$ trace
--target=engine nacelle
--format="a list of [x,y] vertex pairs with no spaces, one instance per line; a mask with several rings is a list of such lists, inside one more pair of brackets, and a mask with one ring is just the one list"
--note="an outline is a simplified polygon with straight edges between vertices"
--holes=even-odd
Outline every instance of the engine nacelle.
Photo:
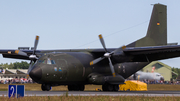
[[88,78],[89,83],[94,84],[102,85],[106,83],[113,84],[123,84],[125,80],[121,75],[116,75],[116,77],[110,76],[105,76],[101,74],[95,73],[93,73],[89,75],[89,80]]

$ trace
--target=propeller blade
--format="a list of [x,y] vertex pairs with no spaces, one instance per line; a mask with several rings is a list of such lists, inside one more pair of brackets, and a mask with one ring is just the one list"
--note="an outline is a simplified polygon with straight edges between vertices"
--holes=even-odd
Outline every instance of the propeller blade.
[[33,61],[31,60],[28,70],[27,74],[28,73],[29,76],[29,72],[33,69],[32,68]]
[[28,57],[32,60],[36,60],[35,59],[37,60],[38,58],[35,54],[37,47],[39,39],[39,36],[36,36],[34,45],[33,54]]
[[108,58],[109,62],[109,64],[113,77],[117,76],[115,74],[114,67],[112,63],[110,58]]
[[24,52],[19,50],[16,50],[15,53],[19,55],[26,56],[28,57],[27,53]]
[[105,50],[106,53],[107,51],[104,40],[101,34],[99,36],[100,41],[102,45]]
[[90,65],[93,65],[99,62],[105,58],[106,57],[102,57],[98,58],[90,62]]
[[35,54],[35,50],[36,51],[39,39],[39,36],[36,36],[34,46],[33,54]]

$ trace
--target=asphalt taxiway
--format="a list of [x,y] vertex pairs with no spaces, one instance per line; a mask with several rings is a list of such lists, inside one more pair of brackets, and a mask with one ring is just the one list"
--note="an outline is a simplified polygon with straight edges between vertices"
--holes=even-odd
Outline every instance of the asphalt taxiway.
[[[125,91],[111,92],[95,91],[25,91],[25,96],[62,96],[68,94],[68,96],[180,96],[180,91]],[[7,96],[7,91],[0,91],[0,96]]]

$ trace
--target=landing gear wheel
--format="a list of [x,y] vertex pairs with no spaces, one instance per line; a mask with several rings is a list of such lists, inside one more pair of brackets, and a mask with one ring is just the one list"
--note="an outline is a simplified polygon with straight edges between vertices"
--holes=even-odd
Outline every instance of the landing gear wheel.
[[79,91],[79,86],[78,85],[74,85],[74,91]]
[[72,85],[68,85],[68,89],[69,91],[73,91],[74,90],[74,86]]
[[113,91],[119,91],[119,85],[113,85]]
[[105,84],[103,85],[102,86],[102,90],[105,91],[109,91],[107,89],[107,85]]
[[84,91],[85,86],[83,85],[79,85],[79,89],[80,91]]
[[119,89],[119,85],[106,84],[102,85],[102,90],[105,91],[118,91]]
[[51,86],[47,84],[42,84],[41,87],[42,91],[50,91],[51,90]]
[[46,91],[45,87],[44,87],[42,83],[41,87],[42,91]]
[[113,90],[113,86],[110,84],[106,84],[102,85],[102,90],[105,91],[112,91]]
[[109,83],[107,87],[108,91],[113,91],[113,85],[110,84]]

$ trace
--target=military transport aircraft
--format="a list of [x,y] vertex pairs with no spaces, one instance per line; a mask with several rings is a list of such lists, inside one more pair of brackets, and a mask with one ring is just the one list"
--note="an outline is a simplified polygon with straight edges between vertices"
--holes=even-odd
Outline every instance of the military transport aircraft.
[[139,81],[148,80],[156,80],[161,81],[159,80],[164,80],[164,78],[160,73],[152,72],[154,73],[148,72],[137,71],[134,75],[131,76],[135,79],[133,80],[141,80]]
[[139,81],[148,80],[156,80],[161,81],[159,80],[164,80],[164,77],[159,73],[154,72],[154,71],[156,67],[154,66],[153,65],[152,70],[151,72],[145,72],[141,71],[141,70],[136,72],[136,73],[129,77],[132,78],[135,80],[141,80]]
[[[9,58],[20,59],[31,60],[30,65],[28,71],[29,76],[36,82],[42,84],[41,88],[44,91],[49,91],[52,86],[64,85],[68,85],[68,90],[70,91],[74,90],[75,91],[83,91],[86,84],[91,84],[102,85],[103,91],[118,91],[120,84],[124,83],[125,79],[144,67],[150,62],[156,60],[166,59],[180,56],[180,45],[168,45],[167,40],[167,15],[166,6],[161,4],[155,4],[152,13],[151,17],[150,22],[146,36],[128,45],[118,48],[106,48],[102,35],[99,35],[100,41],[104,49],[84,49],[62,50],[37,50],[38,41],[40,36],[36,36],[35,42],[33,50],[19,50],[21,49],[15,50],[11,49],[0,50],[0,52],[4,58]],[[137,32],[133,34],[138,34]]]

